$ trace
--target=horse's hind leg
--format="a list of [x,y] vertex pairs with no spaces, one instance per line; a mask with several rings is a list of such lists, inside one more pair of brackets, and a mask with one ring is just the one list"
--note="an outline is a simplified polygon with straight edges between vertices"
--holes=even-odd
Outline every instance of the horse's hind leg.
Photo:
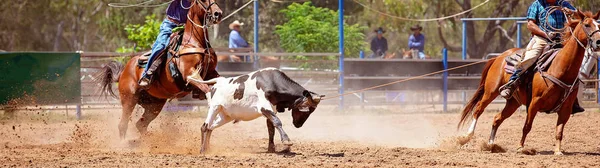
[[134,109],[136,104],[136,100],[135,100],[130,96],[126,96],[123,94],[121,94],[122,114],[121,118],[120,119],[119,126],[118,124],[120,138],[121,140],[125,140],[128,127],[128,122],[129,124],[130,117]]
[[490,93],[486,91],[483,96],[481,100],[478,103],[473,114],[473,119],[470,126],[469,127],[467,132],[466,139],[460,141],[462,142],[459,142],[463,145],[465,144],[473,138],[474,134],[474,133],[478,119],[482,114],[487,106],[493,101],[498,94],[494,92]]
[[494,117],[494,122],[493,120],[492,128],[488,144],[490,145],[494,144],[495,139],[497,131],[499,127],[503,122],[503,121],[511,116],[520,106],[518,102],[514,97],[506,102],[506,104],[503,110]]
[[138,130],[141,135],[145,135],[147,132],[148,125],[158,116],[167,100],[160,100],[160,99],[154,101],[150,103],[146,103],[141,105],[144,109],[144,112],[141,118],[136,122],[136,126]]

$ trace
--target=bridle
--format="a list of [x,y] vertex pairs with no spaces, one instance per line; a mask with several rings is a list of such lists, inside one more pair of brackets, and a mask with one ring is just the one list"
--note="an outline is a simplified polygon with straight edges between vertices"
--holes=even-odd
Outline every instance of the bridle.
[[[204,41],[207,47],[197,46],[204,49],[204,56],[202,62],[201,69],[198,69],[198,71],[202,71],[201,77],[203,78],[207,75],[208,67],[208,62],[211,55],[210,49],[212,48],[209,41],[208,36],[208,29],[215,20],[219,19],[213,15],[210,8],[214,5],[217,5],[215,0],[194,0],[189,7],[183,6],[183,3],[180,3],[182,8],[187,9],[191,8],[197,4],[201,5],[200,9],[204,10],[204,14],[202,18],[204,25],[196,23],[190,16],[191,12],[186,15],[188,20],[192,25],[192,31],[196,31],[194,29],[198,28],[202,29],[202,33],[204,36]],[[207,1],[210,3],[208,5],[204,4]],[[185,54],[180,54],[183,55]]]
[[[214,5],[216,5],[216,1],[214,0],[194,0],[194,4],[193,2],[189,7],[185,7],[182,5],[181,7],[185,9],[189,9],[195,5],[196,4],[200,4],[205,12],[203,19],[205,20],[203,20],[206,25],[203,25],[196,23],[191,19],[190,14],[188,11],[187,17],[195,27],[200,27],[198,28],[206,29],[206,27],[210,27],[210,24],[207,24],[214,21],[217,19],[210,11],[210,8]],[[209,1],[209,4],[207,5],[199,1]]]
[[[596,29],[595,31],[589,32],[588,31],[584,26],[583,30],[587,37],[586,37],[588,41],[587,45],[584,45],[581,41],[581,40],[577,38],[577,37],[574,33],[573,28],[569,26],[569,29],[571,33],[571,35],[578,43],[578,44],[586,50],[586,52],[590,52],[589,48],[591,47],[598,48],[591,45],[596,45],[598,44],[593,44],[592,36],[597,33],[600,33],[600,29]],[[578,24],[580,24],[587,19],[587,17],[580,20]],[[591,53],[587,53],[591,56],[593,56],[595,55]]]

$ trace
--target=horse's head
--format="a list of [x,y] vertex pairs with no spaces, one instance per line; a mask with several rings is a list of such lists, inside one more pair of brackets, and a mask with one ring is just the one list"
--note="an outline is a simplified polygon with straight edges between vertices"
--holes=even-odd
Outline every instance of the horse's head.
[[402,55],[403,57],[401,58],[406,59],[412,59],[412,53],[409,49],[408,51],[403,48],[402,51]]
[[216,0],[191,0],[193,4],[192,9],[190,9],[190,14],[195,15],[200,18],[204,18],[205,19],[200,21],[205,25],[214,24],[219,24],[223,17],[223,12],[219,6],[216,2]]
[[[590,12],[583,12],[578,10],[575,14],[575,19],[577,20],[568,19],[568,26],[572,28],[575,27],[573,33],[572,31],[572,36],[578,40],[583,43],[587,43],[587,45],[591,47],[594,51],[600,51],[600,27],[597,21],[600,16],[600,11],[594,15]],[[584,47],[586,46],[581,46]]]
[[296,128],[300,128],[314,111],[320,102],[323,96],[325,95],[319,95],[313,92],[307,91],[306,90],[303,92],[304,96],[299,102],[295,103],[296,105],[292,108],[292,112],[293,124]]

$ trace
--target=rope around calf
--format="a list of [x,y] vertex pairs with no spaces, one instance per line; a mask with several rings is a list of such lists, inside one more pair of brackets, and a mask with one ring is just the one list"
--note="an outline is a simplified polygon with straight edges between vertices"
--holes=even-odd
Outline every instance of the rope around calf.
[[326,100],[340,97],[348,95],[366,91],[391,85],[408,81],[418,79],[429,76],[446,72],[453,70],[462,68],[489,61],[489,60],[496,58],[489,58],[491,59],[487,59],[467,64],[447,69],[429,73],[424,75],[416,76],[405,79],[399,80],[392,82],[384,84],[374,86],[362,89],[349,92],[343,94],[339,94],[335,96],[322,98],[322,100]]

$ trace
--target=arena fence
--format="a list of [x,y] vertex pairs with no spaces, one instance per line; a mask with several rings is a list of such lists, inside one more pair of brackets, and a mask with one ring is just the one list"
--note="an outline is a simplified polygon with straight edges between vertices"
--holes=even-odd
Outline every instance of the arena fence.
[[[344,59],[337,53],[254,53],[249,50],[242,49],[235,51],[220,49],[217,55],[251,55],[250,59],[246,59],[242,62],[218,62],[218,71],[224,76],[235,76],[248,73],[258,68],[271,67],[278,67],[300,84],[312,91],[329,96],[336,96],[345,91],[349,92],[442,70],[445,70],[463,65],[469,64],[482,60],[470,59],[466,60],[456,59],[449,59],[446,51],[442,51],[442,59],[417,60],[407,59],[396,59],[386,60],[378,59],[350,58]],[[443,105],[443,111],[448,111],[448,105],[462,106],[477,88],[484,63],[482,63],[449,71],[436,75],[421,78],[355,94],[339,97],[338,101],[323,101],[324,104],[337,105],[342,107],[363,106],[393,106],[416,105]],[[39,105],[12,106],[5,103],[2,109],[22,110],[35,109],[76,111],[76,116],[80,116],[82,109],[116,109],[120,108],[119,100],[109,97],[101,97],[98,89],[98,85],[95,81],[96,75],[106,63],[116,60],[121,60],[133,54],[125,54],[105,52],[79,52],[77,53],[68,53],[79,57],[80,65],[79,83],[72,83],[62,87],[79,93],[79,97],[74,98],[80,101],[63,103],[57,102]],[[199,106],[204,106],[207,102],[195,100],[189,97],[169,101],[165,107],[166,111],[174,111],[191,110]],[[597,78],[585,81],[583,92],[580,98],[590,104],[598,103],[598,87]],[[289,59],[298,56],[305,56],[311,58],[306,60]],[[51,58],[55,53],[35,53]],[[503,99],[499,98],[493,103],[504,103]],[[0,58],[4,63],[7,57],[5,53]],[[14,79],[5,74],[1,79]],[[267,56],[279,59],[260,59]],[[343,60],[341,66],[336,66],[339,60]]]

